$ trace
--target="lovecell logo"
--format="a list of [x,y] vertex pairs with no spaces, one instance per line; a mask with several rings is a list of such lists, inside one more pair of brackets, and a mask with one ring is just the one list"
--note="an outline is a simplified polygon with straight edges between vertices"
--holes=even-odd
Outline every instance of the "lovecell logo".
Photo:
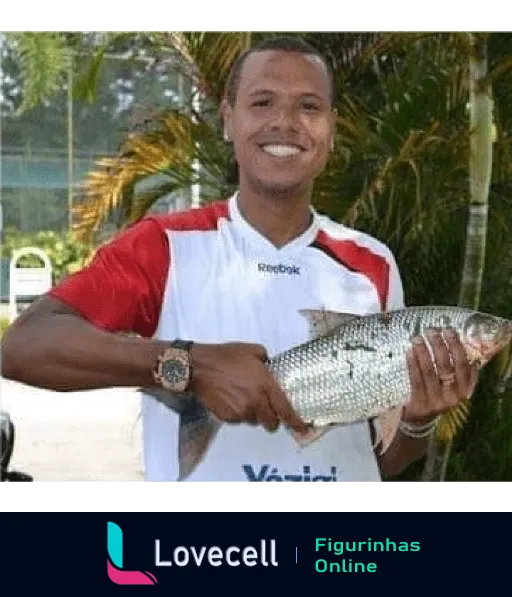
[[[230,567],[278,567],[275,539],[261,539],[258,546],[253,545],[221,547],[216,545],[189,546],[168,544],[158,539],[154,539],[154,567],[181,567],[194,566],[198,567],[207,566],[217,567],[226,565]],[[148,571],[124,570],[123,559],[123,532],[117,523],[107,522],[107,549],[108,553],[107,564],[108,576],[113,583],[121,585],[153,585],[159,583],[154,575]]]
[[109,521],[107,524],[107,566],[108,576],[113,583],[120,585],[152,585],[157,584],[157,579],[150,572],[146,572],[134,570],[123,570],[123,532],[119,525]]

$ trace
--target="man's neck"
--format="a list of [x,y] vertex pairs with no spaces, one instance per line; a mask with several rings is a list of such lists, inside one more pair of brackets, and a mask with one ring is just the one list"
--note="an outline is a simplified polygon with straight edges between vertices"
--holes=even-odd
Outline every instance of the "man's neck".
[[287,196],[274,196],[262,193],[257,193],[241,185],[238,200],[238,207],[243,218],[256,230],[278,248],[287,244],[305,232],[311,224],[310,191]]

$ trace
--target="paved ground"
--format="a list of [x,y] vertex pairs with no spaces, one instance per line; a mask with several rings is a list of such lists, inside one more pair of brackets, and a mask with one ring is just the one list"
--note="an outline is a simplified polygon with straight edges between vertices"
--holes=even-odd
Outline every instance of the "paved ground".
[[[15,449],[9,469],[30,474],[34,477],[34,481],[143,481],[143,468],[141,456],[139,413],[139,398],[136,391],[123,388],[83,392],[61,393],[37,389],[4,379],[0,375],[0,409],[7,410],[16,427]],[[8,315],[8,305],[1,304],[0,315]]]
[[16,427],[16,437],[14,454],[9,469],[31,474],[35,481],[144,481],[140,447],[139,400],[135,391],[123,388],[63,394],[34,388],[0,378],[0,408],[8,411]]

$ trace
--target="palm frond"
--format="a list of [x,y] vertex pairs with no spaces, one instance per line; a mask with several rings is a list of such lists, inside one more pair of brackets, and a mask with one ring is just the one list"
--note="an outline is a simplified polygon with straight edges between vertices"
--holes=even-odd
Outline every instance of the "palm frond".
[[[195,184],[202,184],[204,202],[228,189],[224,179],[226,168],[227,153],[216,131],[206,124],[196,122],[188,115],[177,110],[170,110],[162,113],[154,120],[152,130],[133,133],[129,135],[119,156],[103,158],[97,161],[96,165],[79,187],[80,198],[74,209],[75,231],[79,238],[91,241],[93,236],[113,213],[121,211],[123,224],[132,222],[140,217],[155,202],[167,194],[182,190],[187,191]],[[200,161],[200,169],[196,165],[195,160]]]
[[74,98],[80,100],[84,100],[92,102],[96,99],[100,75],[101,67],[104,61],[105,54],[109,46],[105,45],[96,51],[95,51],[89,62],[78,75],[76,82],[73,89]]
[[18,58],[23,86],[22,92],[23,100],[18,109],[18,115],[31,109],[42,101],[51,97],[60,89],[66,76],[72,64],[72,52],[61,32],[22,32],[9,34],[9,38],[13,43],[14,49]]
[[489,72],[487,76],[482,82],[484,86],[490,83],[494,85],[499,83],[503,80],[508,80],[510,86],[510,81],[512,65],[512,36],[506,32],[493,32],[487,39],[488,65]]
[[440,416],[436,430],[436,438],[442,442],[445,443],[451,442],[454,438],[463,428],[469,417],[469,410],[470,408],[469,401],[465,401],[460,403],[455,407],[448,410]]
[[[133,41],[134,36],[133,32],[99,32],[94,42],[84,46],[77,51],[76,68],[74,75],[75,82],[73,90],[74,99],[91,102],[96,101],[100,80],[101,70],[104,63],[106,54],[126,42]],[[142,40],[138,39],[138,45]]]
[[158,39],[162,48],[171,48],[173,52],[178,52],[184,63],[181,68],[203,95],[218,103],[222,97],[225,83],[231,67],[236,58],[251,45],[251,32],[170,32],[159,35]]
[[432,58],[424,57],[420,48],[415,48],[400,62],[400,69],[380,73],[380,85],[385,91],[381,97],[381,105],[375,110],[368,106],[366,95],[358,97],[351,93],[343,94],[337,102],[339,113],[335,154],[331,158],[328,170],[317,180],[315,201],[351,226],[361,225],[394,246],[408,246],[397,241],[426,233],[426,226],[436,226],[437,216],[448,209],[454,193],[447,192],[447,188],[460,186],[461,191],[455,205],[463,198],[461,179],[466,164],[467,131],[464,125],[466,96],[465,80],[456,64],[440,73],[439,66]]
[[92,35],[77,33],[49,32],[6,33],[6,39],[12,44],[19,63],[21,79],[23,87],[22,91],[23,101],[19,109],[18,114],[31,109],[43,101],[48,100],[62,89],[68,74],[72,74],[73,86],[73,99],[80,100],[95,101],[99,84],[101,71],[107,52],[115,52],[124,46],[135,45],[130,52],[135,55],[143,49],[157,47],[150,33],[135,34],[131,32],[96,32]]
[[169,116],[161,122],[161,131],[146,133],[134,133],[128,137],[121,155],[101,159],[97,162],[95,170],[91,171],[80,186],[81,200],[74,209],[76,218],[75,231],[80,238],[90,239],[110,214],[121,207],[124,193],[138,182],[168,169],[171,165],[177,169],[181,166],[190,164],[192,142],[190,131],[184,116],[174,115],[174,117]]

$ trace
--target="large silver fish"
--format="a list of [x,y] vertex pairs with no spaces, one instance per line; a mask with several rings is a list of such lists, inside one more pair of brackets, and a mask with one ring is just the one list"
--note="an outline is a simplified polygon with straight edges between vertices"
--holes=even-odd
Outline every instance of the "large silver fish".
[[[383,454],[392,442],[397,431],[403,406],[409,402],[411,391],[406,355],[414,337],[424,336],[429,347],[426,331],[432,328],[445,329],[450,327],[456,330],[465,348],[469,361],[483,367],[512,340],[512,321],[466,308],[447,306],[424,306],[362,316],[328,311],[303,310],[299,312],[309,320],[311,340],[268,359],[266,364],[289,399],[296,412],[310,425],[311,431],[305,435],[292,434],[300,445],[307,445],[335,426],[377,418],[375,447],[380,444],[380,450]],[[201,461],[222,423],[215,418],[195,396],[175,397],[166,392],[151,388],[144,391],[180,414],[179,455],[179,480],[186,478]]]

